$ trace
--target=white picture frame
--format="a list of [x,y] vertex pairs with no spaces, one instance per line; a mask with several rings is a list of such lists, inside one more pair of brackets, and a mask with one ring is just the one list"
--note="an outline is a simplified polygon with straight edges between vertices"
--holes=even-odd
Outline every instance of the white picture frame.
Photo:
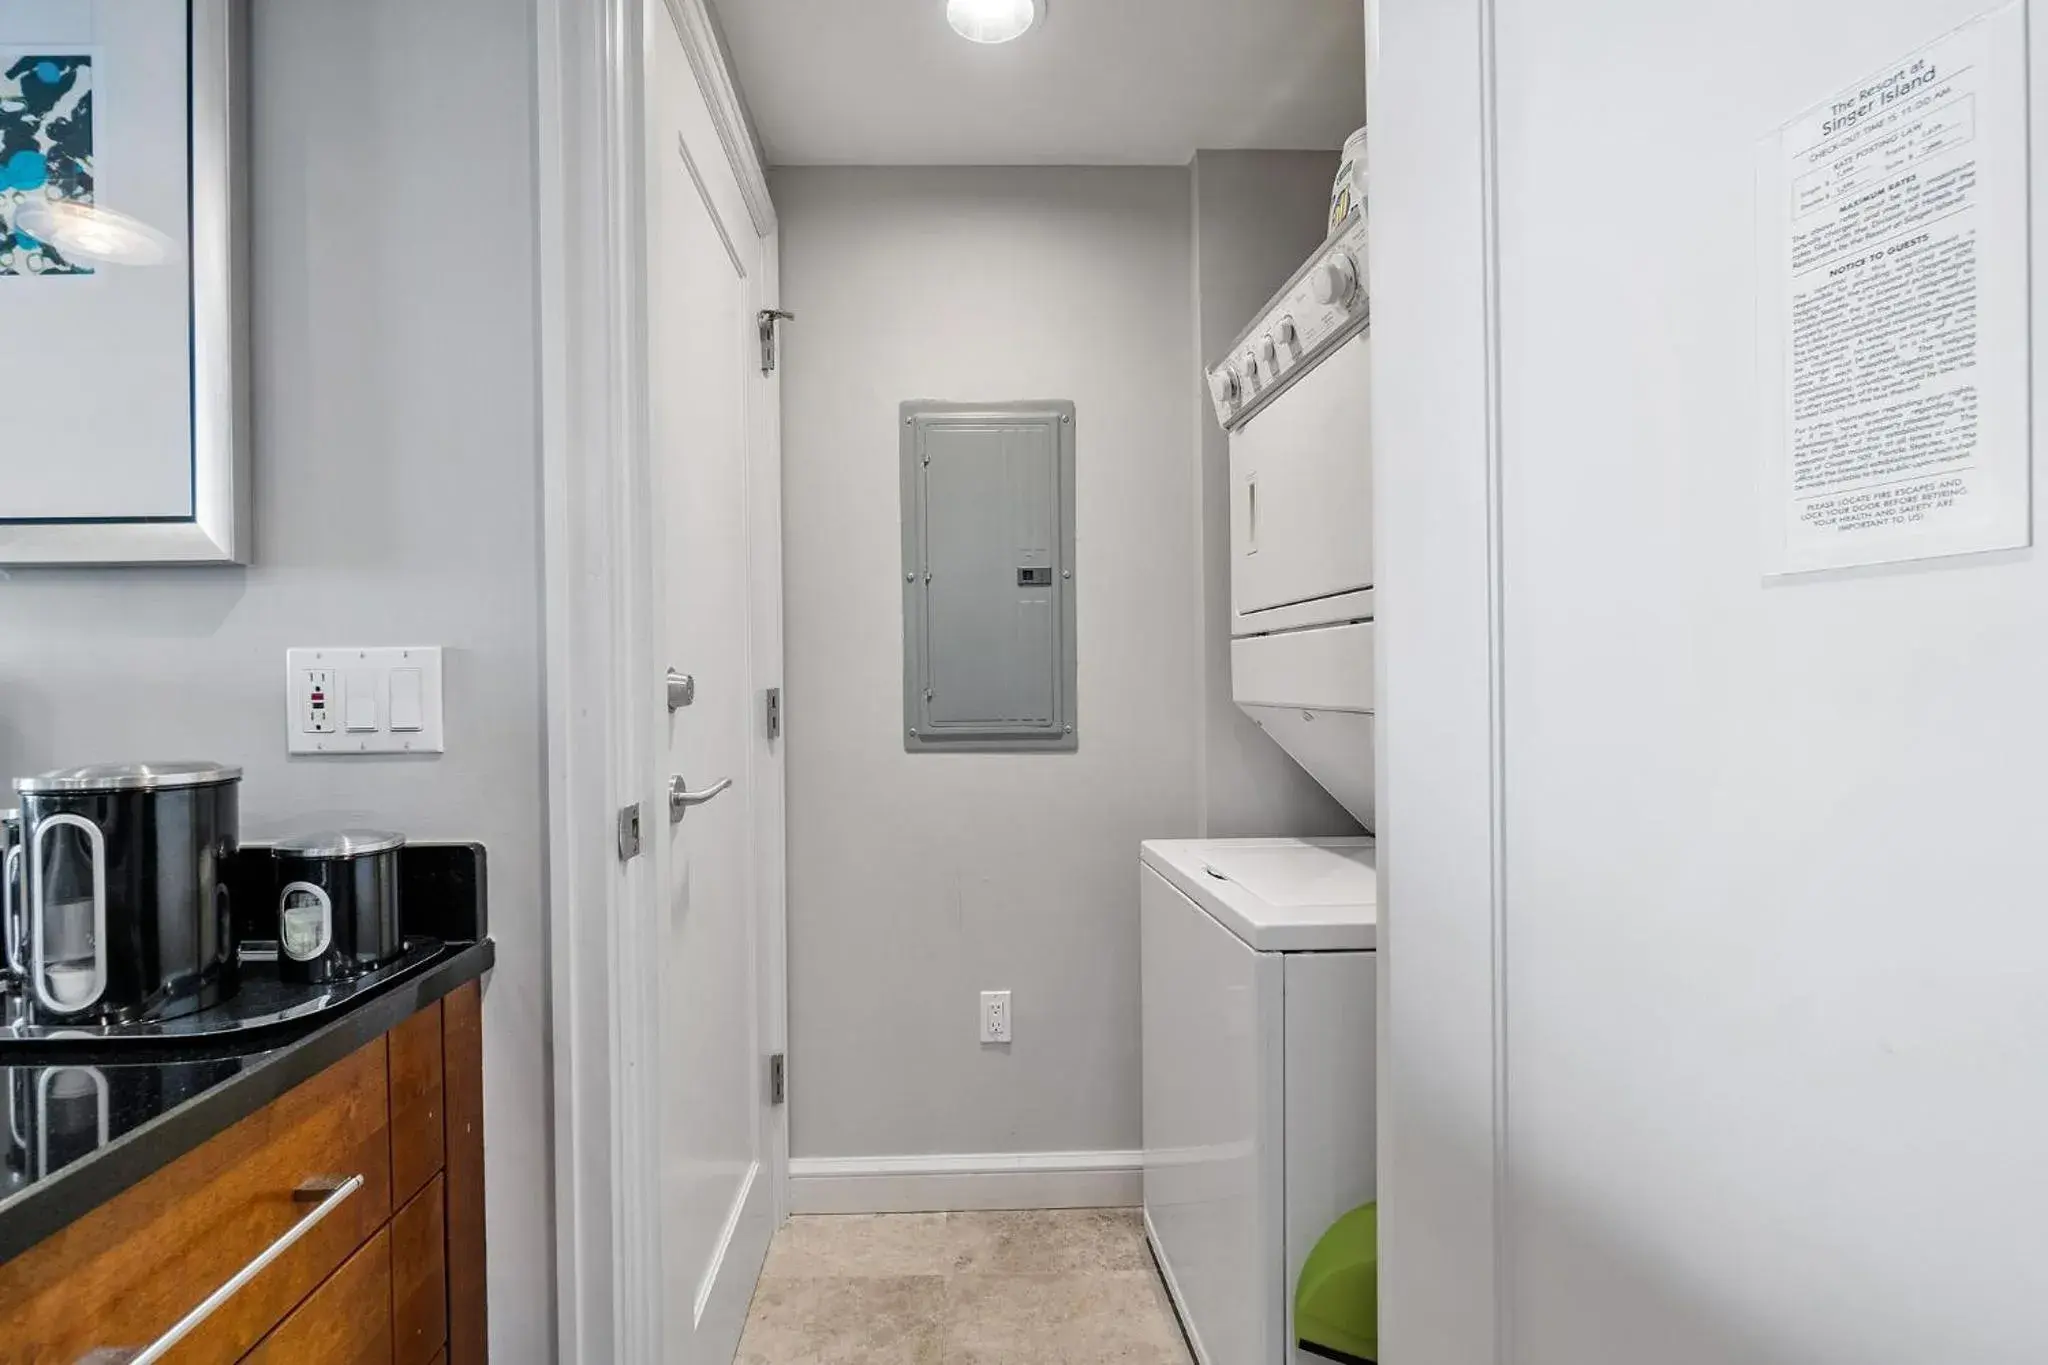
[[[191,494],[189,516],[144,516],[128,513],[111,495],[103,515],[11,516],[5,488],[0,486],[0,565],[243,564],[250,558],[246,244],[246,77],[248,0],[184,0],[189,38],[187,109],[189,158],[184,251],[189,277],[189,424],[145,458],[189,461]],[[0,30],[0,46],[11,40]]]

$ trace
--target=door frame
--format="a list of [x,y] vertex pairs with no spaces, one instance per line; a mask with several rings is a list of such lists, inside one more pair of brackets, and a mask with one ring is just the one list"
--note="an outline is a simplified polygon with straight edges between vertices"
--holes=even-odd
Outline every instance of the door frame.
[[1504,1365],[1513,1359],[1509,904],[1507,879],[1504,535],[1501,508],[1508,453],[1503,432],[1495,0],[1366,0],[1368,123],[1373,135],[1374,456],[1379,760],[1376,766],[1381,988],[1378,993],[1381,1353],[1406,1365]]
[[[667,827],[649,717],[665,663],[654,657],[646,276],[643,26],[654,0],[536,0],[539,320],[546,683],[547,881],[557,1358],[567,1362],[652,1361],[659,1350],[658,1205],[646,1079],[652,1072],[652,1002],[632,964],[646,960],[660,900],[655,857],[619,858],[617,812],[639,802],[645,850]],[[777,224],[759,149],[705,0],[662,0],[676,23],[753,226],[773,261]],[[749,471],[764,474],[775,515],[750,529],[756,685],[781,685],[780,422],[775,386],[764,380],[749,393]],[[756,805],[755,849],[764,953],[763,1034],[777,1051],[787,1043],[780,746],[753,768],[756,789],[774,794]],[[778,1221],[787,1210],[787,1108],[771,1126],[770,1185]],[[754,288],[774,292],[774,271]]]

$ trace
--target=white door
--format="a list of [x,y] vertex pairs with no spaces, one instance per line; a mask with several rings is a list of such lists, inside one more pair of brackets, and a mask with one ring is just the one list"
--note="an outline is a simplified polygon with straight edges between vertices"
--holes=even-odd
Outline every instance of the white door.
[[654,1164],[658,1177],[662,1359],[692,1365],[730,1362],[776,1217],[776,1135],[766,1082],[772,948],[760,849],[761,817],[780,808],[763,760],[756,641],[750,472],[759,352],[752,333],[755,291],[773,258],[744,217],[734,222],[730,176],[689,63],[664,6],[649,6],[647,53],[649,434],[653,485],[654,625],[659,658],[692,682],[664,689],[658,726],[667,772],[685,792],[646,822],[662,895],[655,930]]

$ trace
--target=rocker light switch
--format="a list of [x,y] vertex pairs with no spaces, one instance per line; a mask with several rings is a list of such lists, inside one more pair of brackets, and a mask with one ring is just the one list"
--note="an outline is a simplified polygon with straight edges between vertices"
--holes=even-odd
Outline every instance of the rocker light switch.
[[422,670],[415,668],[401,668],[392,670],[390,684],[389,728],[394,732],[419,732],[423,727],[422,711],[423,688]]
[[378,731],[377,685],[379,676],[370,670],[353,669],[346,672],[344,680],[345,716],[345,730],[350,733],[365,733]]

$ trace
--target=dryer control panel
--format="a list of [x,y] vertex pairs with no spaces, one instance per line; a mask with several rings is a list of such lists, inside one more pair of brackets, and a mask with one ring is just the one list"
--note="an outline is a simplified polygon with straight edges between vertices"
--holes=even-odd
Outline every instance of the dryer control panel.
[[1209,374],[1210,390],[1220,424],[1234,430],[1368,324],[1369,304],[1366,280],[1369,233],[1363,210],[1353,212],[1266,307]]

